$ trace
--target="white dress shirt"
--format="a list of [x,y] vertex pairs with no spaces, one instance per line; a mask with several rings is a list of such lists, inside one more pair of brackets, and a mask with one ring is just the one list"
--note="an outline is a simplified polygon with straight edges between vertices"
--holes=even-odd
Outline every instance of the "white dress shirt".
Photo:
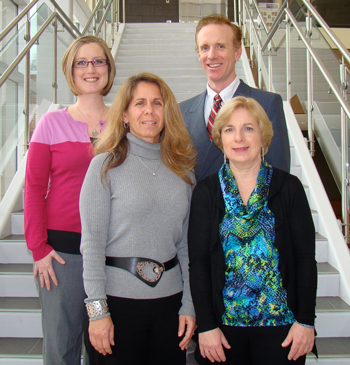
[[[223,105],[229,100],[230,100],[236,91],[240,83],[240,79],[236,76],[236,77],[230,85],[229,85],[219,93],[222,100],[222,105]],[[207,86],[207,93],[204,108],[204,115],[205,125],[207,126],[209,118],[210,113],[214,103],[214,98],[217,93],[209,87],[208,83]]]

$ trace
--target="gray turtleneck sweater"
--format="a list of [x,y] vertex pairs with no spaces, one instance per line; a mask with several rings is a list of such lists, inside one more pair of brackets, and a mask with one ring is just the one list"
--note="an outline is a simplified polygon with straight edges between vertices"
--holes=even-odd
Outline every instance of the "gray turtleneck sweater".
[[[183,291],[182,305],[179,314],[195,316],[189,286],[187,234],[191,192],[191,187],[163,164],[160,155],[160,145],[146,142],[129,133],[127,137],[129,144],[129,152],[126,159],[120,166],[108,170],[107,175],[108,186],[101,178],[101,170],[108,153],[98,155],[92,160],[83,184],[80,197],[80,211],[82,226],[81,252],[83,256],[83,274],[85,290],[89,300],[105,299],[107,295],[136,299],[146,299],[166,297]],[[165,272],[156,286],[152,288],[126,270],[105,265],[105,257],[144,257],[163,262],[172,259],[176,254],[179,260],[179,265]]]

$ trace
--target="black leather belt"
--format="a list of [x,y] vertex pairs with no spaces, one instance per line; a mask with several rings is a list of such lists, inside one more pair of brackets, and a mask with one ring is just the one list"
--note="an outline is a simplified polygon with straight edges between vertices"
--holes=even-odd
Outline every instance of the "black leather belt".
[[[178,259],[176,255],[175,257],[168,261],[163,263],[151,259],[140,257],[106,257],[106,265],[115,267],[123,269],[128,271],[134,275],[148,285],[154,288],[158,283],[164,271],[170,270],[178,264]],[[148,266],[153,268],[154,277],[150,278],[145,274],[143,269]]]

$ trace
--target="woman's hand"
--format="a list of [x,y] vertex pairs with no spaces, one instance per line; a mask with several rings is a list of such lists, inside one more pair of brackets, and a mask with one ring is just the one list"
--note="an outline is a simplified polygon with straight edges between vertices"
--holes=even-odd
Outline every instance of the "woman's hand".
[[39,273],[40,285],[42,288],[46,285],[47,290],[51,289],[50,276],[55,286],[58,286],[58,282],[52,264],[52,259],[56,259],[57,262],[63,265],[65,262],[63,258],[54,250],[53,250],[41,260],[35,261],[34,272],[34,278],[36,278]]
[[286,338],[282,344],[282,347],[286,347],[292,344],[290,351],[288,355],[288,360],[297,360],[299,357],[311,352],[314,345],[315,336],[313,328],[308,328],[296,322],[295,322],[290,329]]
[[114,347],[114,326],[111,318],[112,317],[108,316],[101,319],[89,322],[89,331],[88,329],[90,341],[96,350],[103,355],[112,354],[111,344]]
[[[191,316],[183,315],[179,315],[179,320],[178,337],[185,335],[179,345],[182,351],[188,348],[188,345],[193,335],[196,328],[197,328],[196,323],[196,318]],[[186,329],[186,334],[185,332]]]
[[226,362],[226,357],[223,349],[223,345],[226,349],[230,349],[231,347],[228,342],[221,330],[217,327],[216,329],[200,333],[199,334],[199,340],[200,352],[203,358],[208,358],[212,362],[216,361],[217,362]]

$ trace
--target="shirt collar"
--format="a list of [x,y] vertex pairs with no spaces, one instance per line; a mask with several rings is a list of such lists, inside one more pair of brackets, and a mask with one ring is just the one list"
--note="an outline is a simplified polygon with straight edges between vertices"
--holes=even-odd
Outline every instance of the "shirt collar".
[[[236,76],[236,78],[224,89],[219,93],[222,100],[223,100],[223,104],[225,103],[232,98],[238,87],[240,83],[240,79]],[[209,84],[207,82],[207,91],[208,99],[210,100],[214,100],[214,96],[218,93],[216,92],[210,88]]]

